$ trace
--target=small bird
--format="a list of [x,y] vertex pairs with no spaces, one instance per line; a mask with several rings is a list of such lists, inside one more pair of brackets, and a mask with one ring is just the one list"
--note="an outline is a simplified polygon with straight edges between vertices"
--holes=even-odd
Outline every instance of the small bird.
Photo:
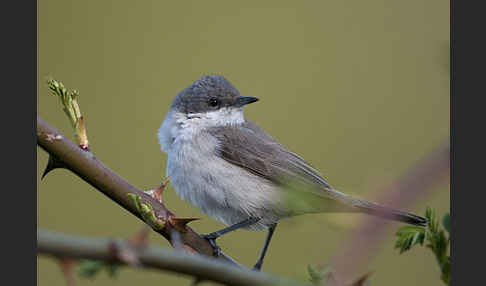
[[203,212],[227,225],[224,229],[204,235],[213,247],[215,257],[220,253],[215,240],[223,234],[242,228],[255,230],[268,231],[264,246],[258,260],[253,269],[260,270],[269,244],[278,222],[282,219],[306,213],[333,212],[361,212],[384,218],[416,225],[425,225],[428,220],[419,216],[349,196],[335,189],[305,160],[282,145],[258,126],[244,117],[243,107],[259,100],[254,97],[244,96],[226,79],[220,75],[206,75],[178,93],[171,103],[170,109],[158,131],[158,136],[162,151],[168,154],[167,173],[176,192]]

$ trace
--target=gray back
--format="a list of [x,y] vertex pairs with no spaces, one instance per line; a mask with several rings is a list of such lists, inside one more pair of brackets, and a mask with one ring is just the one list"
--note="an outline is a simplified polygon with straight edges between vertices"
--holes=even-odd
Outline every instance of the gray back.
[[270,181],[277,184],[282,184],[286,178],[291,178],[300,180],[320,188],[332,189],[325,179],[321,177],[319,173],[302,158],[289,150],[279,143],[262,129],[252,122],[247,120],[244,124],[236,126],[228,125],[230,126],[214,127],[208,130],[220,142],[219,147],[219,155],[226,160],[231,163],[241,167]]

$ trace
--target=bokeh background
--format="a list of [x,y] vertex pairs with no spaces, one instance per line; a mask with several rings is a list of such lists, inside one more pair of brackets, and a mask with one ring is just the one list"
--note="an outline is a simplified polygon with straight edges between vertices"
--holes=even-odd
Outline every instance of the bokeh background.
[[[204,74],[217,73],[224,75],[245,95],[259,97],[261,101],[246,108],[246,115],[291,149],[301,155],[322,172],[331,184],[342,191],[366,198],[375,197],[378,189],[392,181],[449,136],[449,0],[298,1],[86,1],[38,0],[38,115],[65,134],[71,136],[73,132],[56,98],[50,96],[44,80],[51,76],[80,91],[80,104],[86,120],[92,150],[100,160],[138,187],[148,189],[158,185],[165,176],[166,155],[160,152],[156,133],[175,94]],[[49,156],[38,147],[37,160],[38,170],[37,227],[74,234],[126,238],[142,227],[142,223],[74,175],[64,170],[56,170],[41,181],[40,176]],[[307,264],[326,264],[350,230],[354,228],[360,215],[336,215],[320,214],[287,220],[279,225],[264,265],[264,271],[301,280],[308,279]],[[372,285],[441,285],[439,269],[431,252],[420,247],[401,255],[393,247],[395,238],[391,233],[366,269],[374,271],[371,279]],[[103,273],[93,280],[78,279],[78,285],[189,285],[191,279],[171,273],[124,268],[115,281]],[[265,237],[264,233],[239,231],[218,240],[224,251],[248,266],[254,264]],[[198,216],[202,219],[191,226],[203,234],[224,227],[182,200],[170,189],[164,196],[170,209],[182,216]],[[449,184],[447,180],[425,193],[410,211],[422,215],[427,205],[435,208],[440,215],[450,209]],[[50,258],[38,257],[38,285],[66,285],[56,261]],[[152,233],[149,242],[168,247],[166,240]]]

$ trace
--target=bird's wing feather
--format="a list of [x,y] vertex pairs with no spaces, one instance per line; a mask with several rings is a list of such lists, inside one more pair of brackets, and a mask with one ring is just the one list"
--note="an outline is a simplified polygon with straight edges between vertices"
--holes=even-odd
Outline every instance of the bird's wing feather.
[[332,188],[327,182],[314,168],[303,159],[283,146],[254,123],[247,121],[243,124],[238,126],[231,126],[215,127],[207,130],[219,140],[218,155],[225,160],[262,177],[276,184],[283,184],[288,177],[315,187],[306,189],[330,202],[316,208],[317,211],[359,211],[385,218],[417,225],[423,225],[427,223],[426,219],[412,214],[393,209],[371,202],[351,197]]
[[298,155],[292,152],[279,143],[262,129],[250,121],[246,121],[244,124],[237,126],[226,126],[210,128],[209,132],[219,140],[218,154],[225,160],[260,176],[277,184],[281,184],[286,177],[295,178],[325,189],[332,189],[325,179],[314,168]]

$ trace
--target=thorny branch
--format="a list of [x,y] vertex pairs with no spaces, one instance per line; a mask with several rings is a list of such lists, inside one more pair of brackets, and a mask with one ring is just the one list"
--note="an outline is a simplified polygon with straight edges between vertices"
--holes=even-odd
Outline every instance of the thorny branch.
[[[61,162],[63,167],[71,171],[143,221],[149,223],[151,227],[158,233],[165,237],[170,242],[172,242],[171,234],[174,229],[180,232],[180,239],[185,249],[190,251],[209,256],[212,256],[213,251],[209,242],[186,225],[193,218],[179,218],[166,208],[164,204],[129,183],[97,159],[91,152],[81,149],[42,119],[37,116],[37,144],[57,160]],[[223,253],[216,259],[242,266],[228,256]],[[150,224],[149,219],[154,223]]]

